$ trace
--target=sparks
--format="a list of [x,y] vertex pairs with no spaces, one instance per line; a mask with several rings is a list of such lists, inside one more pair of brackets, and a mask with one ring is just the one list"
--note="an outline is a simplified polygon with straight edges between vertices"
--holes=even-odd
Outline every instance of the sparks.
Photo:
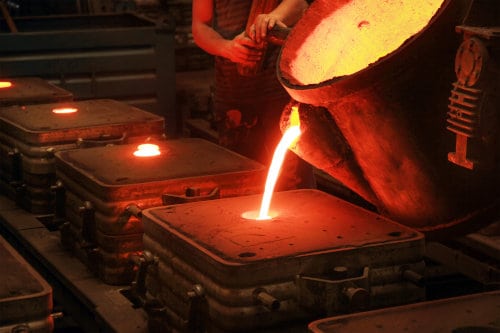
[[257,220],[266,220],[271,219],[269,212],[270,205],[275,186],[282,166],[285,155],[289,147],[294,144],[301,133],[298,111],[298,107],[294,106],[290,115],[290,125],[283,135],[274,153],[270,168],[269,169],[266,181],[265,188],[259,213]]

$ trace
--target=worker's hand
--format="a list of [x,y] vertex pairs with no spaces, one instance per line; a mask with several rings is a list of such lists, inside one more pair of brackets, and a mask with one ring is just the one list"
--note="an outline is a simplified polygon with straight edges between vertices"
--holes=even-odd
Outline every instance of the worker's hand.
[[259,14],[256,18],[253,25],[250,27],[250,31],[249,35],[257,44],[261,44],[264,41],[268,31],[272,29],[276,25],[284,28],[288,27],[275,16],[268,14]]
[[251,65],[260,60],[263,53],[262,46],[257,43],[246,35],[245,32],[243,32],[227,42],[222,54],[223,56],[236,63]]

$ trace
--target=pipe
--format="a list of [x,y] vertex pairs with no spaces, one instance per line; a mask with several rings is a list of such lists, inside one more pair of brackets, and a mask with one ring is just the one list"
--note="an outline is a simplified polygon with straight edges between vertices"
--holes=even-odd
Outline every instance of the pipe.
[[11,32],[15,33],[19,32],[18,31],[17,27],[10,14],[4,2],[5,1],[0,1],[0,9],[2,13],[2,15],[5,19],[8,26]]
[[265,306],[268,310],[273,311],[279,310],[281,306],[281,302],[273,296],[271,295],[265,290],[261,288],[259,288],[254,291],[254,298],[260,303]]

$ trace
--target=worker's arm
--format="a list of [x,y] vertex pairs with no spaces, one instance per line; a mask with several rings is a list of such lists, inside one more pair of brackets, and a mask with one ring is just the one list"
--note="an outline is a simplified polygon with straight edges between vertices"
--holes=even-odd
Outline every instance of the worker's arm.
[[264,39],[267,34],[267,31],[271,29],[276,25],[283,27],[291,27],[301,18],[304,12],[308,7],[308,2],[305,0],[283,0],[274,10],[267,14],[261,14],[256,17],[254,24],[251,28],[251,30],[256,32],[251,34],[253,39],[259,44]]
[[262,51],[259,48],[257,43],[246,36],[244,31],[240,34],[230,40],[226,39],[213,29],[212,24],[214,16],[214,7],[213,0],[193,0],[192,5],[192,31],[194,40],[197,45],[208,53],[214,55],[224,57],[236,63],[251,64],[259,60],[262,55]]

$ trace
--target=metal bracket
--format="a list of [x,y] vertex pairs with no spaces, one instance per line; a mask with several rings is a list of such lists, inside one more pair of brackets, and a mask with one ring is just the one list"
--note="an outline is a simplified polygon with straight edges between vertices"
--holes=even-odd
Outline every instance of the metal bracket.
[[408,281],[419,287],[424,287],[425,285],[425,277],[421,274],[418,273],[411,269],[408,265],[405,265],[401,267],[401,276],[403,280]]
[[157,333],[165,332],[165,327],[170,327],[165,305],[158,299],[153,297],[148,293],[146,285],[146,279],[150,269],[155,268],[159,262],[158,258],[148,251],[143,251],[142,253],[134,254],[129,257],[130,260],[137,270],[135,279],[128,288],[121,290],[121,293],[132,303],[135,308],[143,308],[148,317],[148,332]]
[[26,185],[23,181],[22,160],[22,155],[20,151],[16,148],[12,149],[14,150],[8,152],[8,156],[10,160],[11,164],[11,172],[9,181],[9,185],[13,188],[14,192],[14,200],[19,207],[26,208],[24,204],[24,200],[26,195],[27,190]]
[[201,195],[201,189],[194,187],[188,187],[185,192],[185,195],[163,194],[162,197],[162,201],[163,205],[168,205],[185,203],[217,199],[220,198],[220,192],[219,188],[215,188],[206,195]]
[[327,316],[342,313],[369,309],[369,277],[370,269],[365,266],[357,277],[356,272],[352,272],[347,268],[343,266],[340,267],[335,267],[331,276],[338,279],[333,279],[329,277],[296,276],[296,283],[298,287],[298,293],[299,304],[306,309],[315,313],[321,313]]
[[51,191],[55,194],[55,201],[54,214],[52,222],[54,226],[59,226],[66,221],[65,220],[66,211],[65,213],[66,200],[66,191],[62,182],[59,180],[51,187]]
[[127,223],[132,216],[136,217],[137,219],[141,219],[142,215],[142,209],[139,205],[135,204],[129,204],[129,206],[128,204],[123,212],[122,212],[118,218],[118,224],[123,226]]
[[269,311],[278,311],[281,306],[281,302],[276,298],[270,294],[263,288],[258,288],[253,291],[253,295],[254,299],[257,303],[262,305],[266,307]]
[[78,138],[76,144],[78,148],[100,147],[103,146],[112,145],[123,144],[127,139],[127,135],[128,134],[124,133],[119,137],[103,136],[101,138],[97,139],[90,139]]
[[82,241],[80,245],[85,252],[87,257],[88,263],[87,265],[95,275],[99,275],[100,251],[96,244],[97,244],[97,228],[95,220],[95,211],[91,202],[85,201],[81,207],[79,207],[79,212],[82,218],[82,227],[81,231]]
[[14,148],[13,150],[8,152],[8,157],[10,158],[11,162],[11,177],[10,181],[13,182],[20,182],[22,179],[22,155],[18,149]]
[[205,297],[205,292],[203,287],[199,284],[195,284],[190,291],[186,292],[189,299],[189,317],[187,325],[190,332],[206,332],[206,323],[208,315],[208,305],[207,301]]
[[85,201],[81,207],[79,207],[79,212],[82,219],[82,226],[81,233],[84,243],[83,247],[93,247],[96,243],[96,236],[97,228],[95,220],[95,211],[91,202]]
[[150,265],[158,265],[158,258],[148,251],[144,251],[140,254],[135,254],[130,256],[130,259],[134,265],[137,269],[136,275],[134,280],[131,284],[130,291],[130,296],[135,305],[141,306],[145,305],[147,300],[146,295],[147,290],[146,287],[146,278]]

